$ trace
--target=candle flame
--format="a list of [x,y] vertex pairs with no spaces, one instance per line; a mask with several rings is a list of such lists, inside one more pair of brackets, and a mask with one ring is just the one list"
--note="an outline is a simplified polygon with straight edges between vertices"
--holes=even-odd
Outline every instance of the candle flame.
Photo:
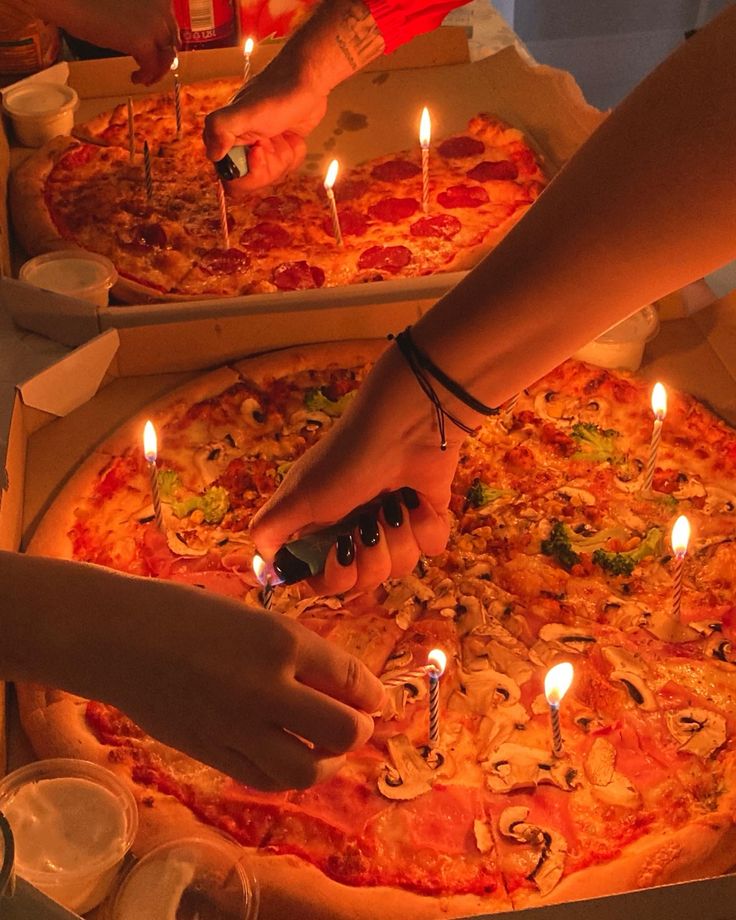
[[446,654],[440,649],[432,649],[428,655],[428,666],[433,670],[435,677],[441,677],[446,668],[447,662]]
[[429,147],[431,135],[431,123],[428,109],[425,105],[423,109],[420,122],[420,130],[419,134],[420,144],[423,147]]
[[179,67],[179,60],[178,56],[179,55],[175,56],[170,67],[170,71],[174,72],[178,71]]
[[152,422],[149,419],[145,424],[143,437],[144,449],[144,453],[146,460],[150,463],[155,462],[157,458],[157,437],[155,429]]
[[245,56],[249,56],[252,54],[254,47],[254,39],[251,37],[249,37],[244,41],[243,52]]
[[331,190],[335,183],[338,174],[339,164],[337,160],[333,159],[329,164],[324,181],[324,188],[327,190]]
[[671,541],[672,549],[676,556],[682,557],[686,554],[690,538],[691,530],[688,518],[684,515],[680,515],[675,522],[672,528],[671,535]]
[[651,396],[651,402],[652,410],[656,418],[662,420],[665,418],[667,410],[667,394],[664,386],[661,382],[656,382],[653,388]]
[[545,695],[548,703],[552,705],[558,705],[566,694],[570,687],[574,676],[574,670],[572,664],[568,662],[563,662],[556,665],[549,670],[546,675],[544,685]]
[[277,574],[274,568],[273,564],[268,563],[256,552],[253,557],[252,566],[255,575],[257,579],[262,586],[268,584],[275,586],[282,584],[283,580]]

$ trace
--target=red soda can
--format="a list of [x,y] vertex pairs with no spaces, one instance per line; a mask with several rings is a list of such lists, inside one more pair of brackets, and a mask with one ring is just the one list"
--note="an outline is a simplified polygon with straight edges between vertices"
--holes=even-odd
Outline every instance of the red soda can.
[[234,0],[174,0],[174,12],[179,25],[183,50],[190,50],[228,47],[235,44],[236,32]]

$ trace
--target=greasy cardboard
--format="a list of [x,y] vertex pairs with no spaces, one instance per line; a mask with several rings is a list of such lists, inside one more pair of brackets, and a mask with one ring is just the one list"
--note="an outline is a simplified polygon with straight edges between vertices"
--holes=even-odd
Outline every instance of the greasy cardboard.
[[[182,331],[178,342],[192,363],[175,374],[162,373],[168,363],[162,357],[155,325],[136,328],[134,338],[127,337],[130,330],[110,330],[20,386],[13,414],[6,461],[11,483],[0,504],[0,533],[5,547],[17,546],[28,539],[33,527],[61,485],[90,449],[133,413],[188,378],[198,366],[196,344]],[[667,385],[691,391],[736,425],[736,293],[689,318],[664,322],[659,336],[647,346],[642,373],[650,379],[662,379]],[[627,920],[633,917],[646,917],[650,920],[728,920],[733,914],[730,906],[736,898],[736,875],[668,886],[591,900],[522,911],[513,915],[521,920]],[[121,369],[138,364],[130,352],[145,348],[148,373],[121,373]],[[14,766],[29,753],[16,734],[11,734],[11,756]],[[64,400],[59,402],[59,389],[65,390]],[[89,392],[99,387],[95,395],[89,398]]]
[[[418,114],[424,104],[430,105],[434,137],[465,130],[469,118],[481,111],[492,111],[524,130],[543,157],[550,176],[556,172],[601,120],[601,113],[586,104],[572,77],[565,72],[526,63],[512,47],[479,62],[469,64],[463,32],[449,29],[406,48],[397,66],[394,55],[374,63],[374,69],[359,73],[332,91],[326,117],[311,136],[304,170],[320,178],[328,160],[337,155],[345,167],[377,155],[417,145]],[[285,311],[294,311],[291,342],[341,338],[348,329],[351,335],[365,335],[364,311],[373,303],[379,308],[376,335],[395,329],[402,318],[431,304],[459,278],[456,274],[309,291],[159,305],[97,307],[78,301],[39,294],[0,281],[0,299],[18,324],[72,346],[105,329],[157,324],[163,338],[173,323],[189,327],[208,342],[222,335],[234,336],[234,352],[242,351],[251,336],[257,337],[264,328],[283,325]],[[70,64],[70,81],[83,99],[77,116],[82,119],[124,100],[130,89],[128,78],[131,63],[119,60]],[[184,82],[205,76],[237,73],[243,59],[237,48],[182,57],[180,72]],[[255,65],[260,67],[273,50],[267,46],[258,49]],[[274,337],[256,347],[271,347]],[[285,344],[280,330],[274,335]],[[13,151],[14,158],[25,153]]]

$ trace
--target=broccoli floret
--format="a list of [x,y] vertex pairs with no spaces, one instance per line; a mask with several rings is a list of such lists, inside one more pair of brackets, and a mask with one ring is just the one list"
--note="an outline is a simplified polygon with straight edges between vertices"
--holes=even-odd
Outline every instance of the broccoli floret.
[[332,417],[337,417],[341,416],[349,404],[351,400],[356,396],[357,390],[350,391],[334,401],[330,399],[318,388],[313,388],[308,390],[305,396],[305,405],[307,409],[314,411],[320,411]]
[[572,532],[568,526],[557,520],[553,525],[548,538],[542,541],[541,546],[542,553],[555,559],[565,570],[570,571],[572,567],[580,562],[580,557],[571,547],[571,536]]
[[476,508],[480,508],[500,498],[512,494],[506,490],[491,487],[477,477],[472,480],[471,485],[466,494],[466,501],[468,506]]
[[615,439],[619,436],[619,432],[613,429],[603,429],[594,423],[580,422],[572,426],[572,437],[581,448],[573,454],[573,459],[580,459],[592,461],[605,461],[614,459],[616,451],[615,444]]
[[164,501],[171,501],[181,486],[180,476],[174,471],[167,469],[158,470],[157,476],[160,498]]
[[656,555],[661,551],[663,532],[659,527],[653,527],[648,532],[645,538],[636,548],[623,552],[612,552],[601,549],[597,549],[593,554],[592,561],[611,575],[630,575],[638,563],[647,556]]
[[218,486],[212,486],[201,496],[190,496],[182,500],[171,502],[171,509],[178,518],[186,517],[196,510],[202,510],[206,523],[219,523],[229,509],[229,494],[225,488]]

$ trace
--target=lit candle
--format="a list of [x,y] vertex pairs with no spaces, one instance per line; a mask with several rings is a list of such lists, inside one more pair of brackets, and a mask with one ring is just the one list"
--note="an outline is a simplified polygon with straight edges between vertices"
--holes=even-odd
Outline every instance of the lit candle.
[[174,97],[175,105],[176,135],[177,139],[181,139],[182,133],[182,118],[181,95],[181,86],[178,73],[179,63],[178,56],[175,56],[171,66],[174,77]]
[[421,115],[419,136],[420,140],[422,160],[422,207],[425,214],[429,211],[429,149],[431,134],[431,123],[428,108],[424,107]]
[[445,653],[439,649],[434,649],[429,652],[428,657],[427,673],[429,678],[429,743],[430,755],[438,749],[440,732],[439,725],[440,679],[446,668],[447,660]]
[[144,426],[143,444],[144,442],[144,454],[148,465],[151,484],[151,488],[155,519],[158,528],[163,532],[164,528],[158,482],[156,461],[157,459],[157,438],[155,428],[149,419]]
[[244,60],[243,83],[247,82],[251,68],[251,57],[254,47],[254,41],[252,37],[248,37],[244,42],[243,48]]
[[651,398],[652,410],[655,416],[644,483],[644,490],[649,492],[652,488],[653,478],[655,469],[657,454],[661,438],[663,424],[667,409],[667,396],[665,388],[661,383],[657,382],[653,388]]
[[561,702],[572,682],[574,674],[573,666],[568,662],[563,662],[549,669],[546,675],[544,685],[545,694],[550,710],[552,737],[552,747],[553,757],[560,758],[564,752],[564,748],[561,731],[559,711]]
[[340,226],[333,187],[337,177],[339,165],[337,160],[332,160],[327,171],[324,182],[324,186],[330,207],[334,235],[338,245],[343,246],[343,239]]
[[128,96],[127,103],[128,129],[129,136],[128,140],[129,150],[129,158],[131,163],[134,161],[135,149],[134,113],[133,108],[132,97]]
[[680,515],[674,523],[671,533],[671,544],[675,559],[675,566],[673,578],[672,617],[679,622],[681,604],[684,561],[687,552],[690,536],[690,525],[688,519],[685,515]]
[[256,553],[253,558],[253,570],[258,580],[262,587],[260,595],[262,606],[267,610],[271,609],[273,594],[273,584],[269,568],[264,560],[260,555]]
[[218,179],[216,183],[217,189],[217,193],[219,213],[224,249],[228,250],[230,246],[228,220],[226,198],[223,184]]
[[147,198],[151,200],[153,196],[153,187],[150,151],[147,140],[145,140],[143,148],[145,181]]

